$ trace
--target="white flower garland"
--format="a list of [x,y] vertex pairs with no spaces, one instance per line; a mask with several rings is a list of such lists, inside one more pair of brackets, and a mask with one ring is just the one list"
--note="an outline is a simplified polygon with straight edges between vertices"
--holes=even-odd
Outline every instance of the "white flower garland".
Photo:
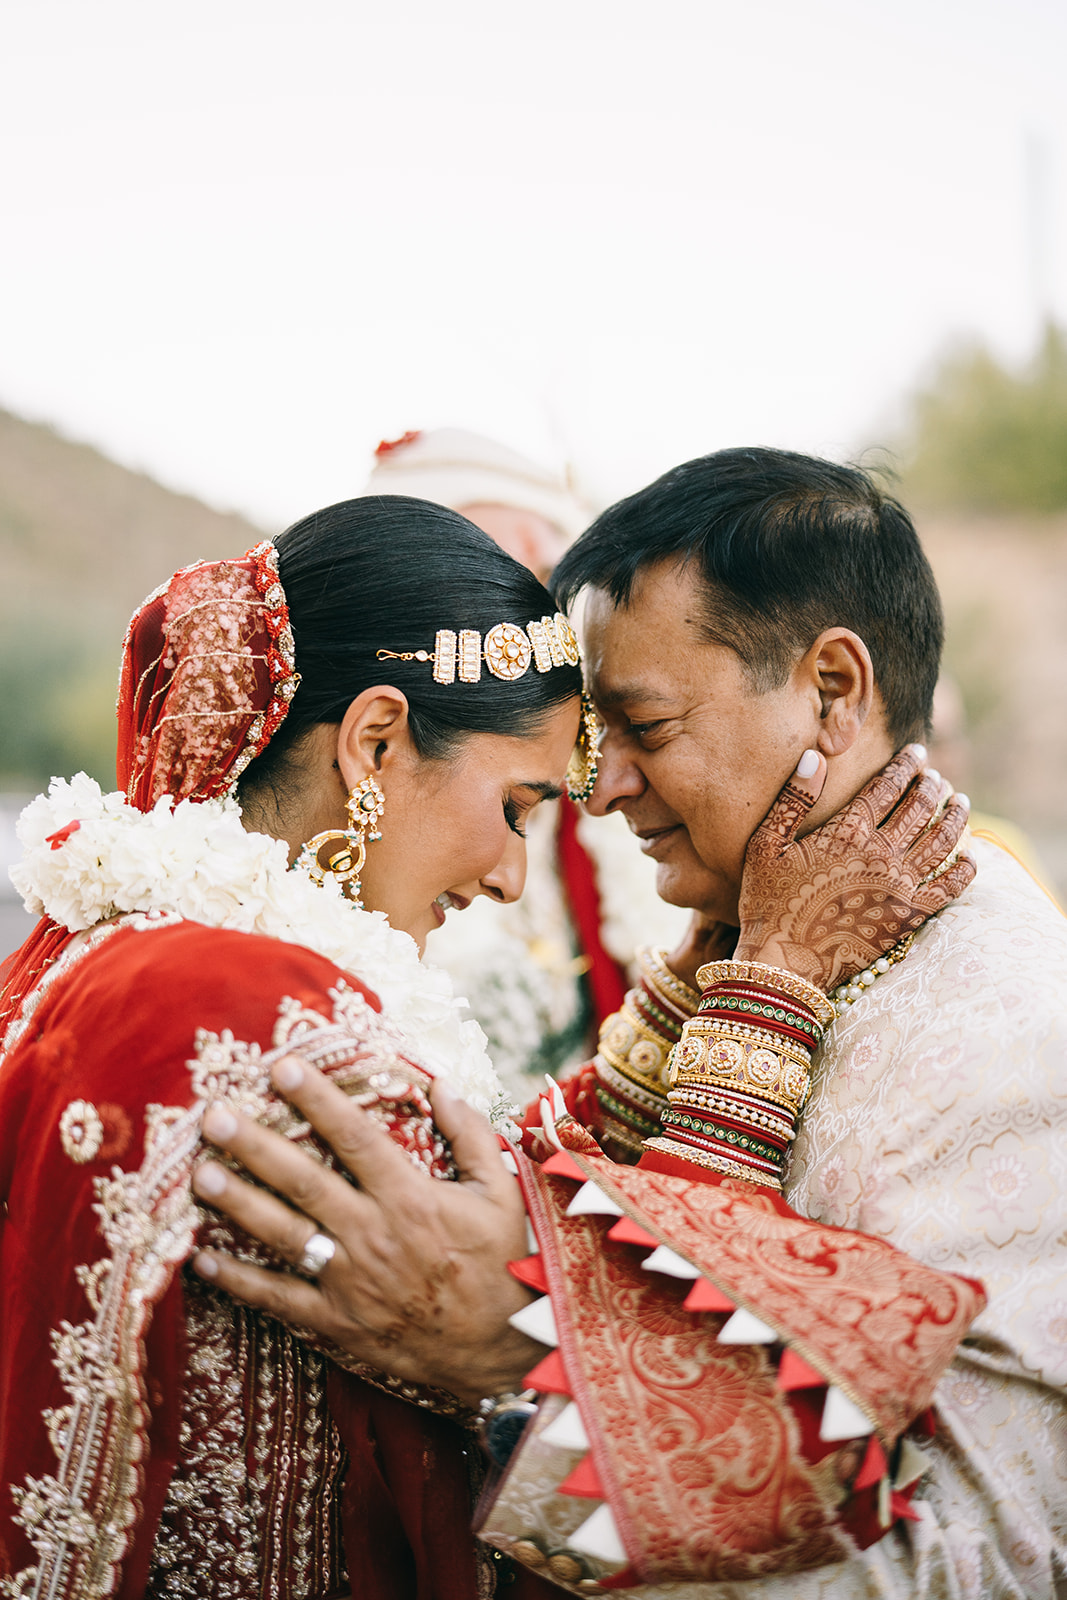
[[47,795],[39,796],[22,811],[16,830],[25,856],[9,873],[30,914],[47,915],[74,933],[118,916],[145,912],[168,913],[213,927],[266,935],[313,950],[358,978],[378,995],[385,1012],[412,1041],[417,1058],[481,1113],[502,1124],[513,1109],[486,1053],[484,1034],[476,1021],[463,1018],[448,975],[422,962],[410,936],[391,928],[384,914],[353,907],[332,881],[320,887],[302,873],[289,870],[286,843],[245,830],[235,800],[195,801],[162,797],[148,814],[129,806],[121,792],[105,794],[96,782],[79,772],[72,780],[52,779]]

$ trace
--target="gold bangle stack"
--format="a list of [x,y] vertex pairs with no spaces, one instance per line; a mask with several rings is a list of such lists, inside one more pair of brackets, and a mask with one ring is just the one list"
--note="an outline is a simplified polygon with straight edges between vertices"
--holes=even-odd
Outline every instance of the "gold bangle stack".
[[603,1121],[601,1136],[609,1152],[629,1161],[639,1156],[645,1139],[659,1132],[667,1101],[668,1075],[672,1049],[680,1038],[682,1027],[698,1008],[699,996],[673,974],[666,965],[663,951],[642,950],[638,956],[643,982],[628,992],[620,1010],[606,1019],[601,1028],[596,1062],[597,1094]]
[[811,1058],[834,1011],[823,992],[791,973],[759,963],[726,961],[707,964],[698,971],[702,992],[697,1013],[686,1022],[669,1067],[670,1090],[661,1133],[648,1141],[648,1147],[727,1175],[780,1190],[782,1165],[795,1131],[795,1119],[809,1092]]
[[666,951],[644,948],[636,954],[644,982],[664,1005],[675,1008],[686,1016],[693,1015],[699,1006],[700,994],[677,977],[666,964]]
[[764,985],[809,1007],[824,1028],[835,1019],[835,1008],[822,990],[797,975],[786,970],[762,963],[729,960],[706,964],[697,971],[697,980],[702,993],[722,982]]

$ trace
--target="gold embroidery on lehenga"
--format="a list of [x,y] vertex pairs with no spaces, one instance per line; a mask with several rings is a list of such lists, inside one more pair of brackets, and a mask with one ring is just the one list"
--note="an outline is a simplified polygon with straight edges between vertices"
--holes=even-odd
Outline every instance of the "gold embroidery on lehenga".
[[146,1593],[147,1600],[198,1600],[209,1594],[225,1600],[288,1596],[293,1600],[328,1592],[339,1584],[343,1558],[333,1508],[346,1460],[326,1408],[323,1358],[303,1350],[283,1327],[188,1276],[184,1284],[190,1357],[183,1405],[181,1458],[167,1492]]
[[[288,998],[281,1001],[269,1051],[224,1032],[197,1031],[189,1072],[195,1102],[188,1108],[147,1105],[144,1156],[139,1170],[92,1179],[107,1255],[74,1269],[95,1319],[53,1331],[54,1361],[71,1404],[48,1410],[42,1417],[57,1455],[57,1472],[16,1487],[17,1517],[38,1555],[38,1564],[0,1582],[0,1593],[23,1600],[57,1600],[62,1594],[97,1600],[112,1591],[137,1518],[149,1416],[143,1380],[144,1340],[154,1304],[172,1271],[192,1254],[197,1235],[250,1260],[265,1259],[217,1216],[197,1206],[189,1189],[206,1101],[223,1097],[290,1138],[305,1140],[310,1129],[270,1088],[270,1068],[281,1055],[294,1050],[369,1109],[427,1176],[454,1176],[448,1149],[437,1134],[425,1090],[430,1080],[405,1036],[342,979],[329,991],[333,1020]],[[300,1600],[344,1580],[337,1501],[347,1458],[327,1410],[323,1356],[273,1320],[224,1302],[208,1317],[196,1295],[210,1292],[188,1280],[191,1387],[186,1406],[209,1409],[183,1416],[181,1457],[153,1558],[154,1595]],[[172,1527],[194,1528],[199,1515],[200,1529],[179,1552]],[[211,1483],[219,1509],[212,1520],[206,1497]],[[435,1397],[404,1395],[439,1410]]]
[[106,1271],[94,1270],[93,1291],[98,1301],[96,1320],[75,1325],[64,1322],[52,1333],[53,1359],[71,1404],[47,1412],[44,1419],[57,1453],[57,1472],[12,1489],[18,1509],[15,1521],[24,1528],[38,1556],[37,1565],[4,1582],[8,1595],[44,1600],[65,1593],[77,1593],[79,1600],[95,1600],[114,1589],[117,1568],[127,1548],[127,1530],[134,1520],[147,1415],[142,1376],[144,1357],[143,1338],[153,1303],[170,1269],[192,1249],[196,1214],[188,1183],[202,1107],[174,1108],[147,1106],[145,1152],[139,1171],[93,1179],[102,1233],[110,1254]]

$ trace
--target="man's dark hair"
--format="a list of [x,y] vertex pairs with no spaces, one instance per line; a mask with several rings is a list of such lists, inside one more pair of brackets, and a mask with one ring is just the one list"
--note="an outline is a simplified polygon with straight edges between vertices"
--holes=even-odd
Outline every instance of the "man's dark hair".
[[638,575],[651,564],[672,559],[696,565],[707,585],[706,637],[738,654],[757,692],[783,685],[793,666],[825,628],[843,625],[862,637],[870,652],[891,738],[896,747],[927,734],[943,639],[943,617],[936,583],[908,513],[861,470],[779,449],[729,449],[685,463],[603,513],[561,560],[552,579],[556,596],[565,607],[588,585],[607,591],[615,605],[628,605]]

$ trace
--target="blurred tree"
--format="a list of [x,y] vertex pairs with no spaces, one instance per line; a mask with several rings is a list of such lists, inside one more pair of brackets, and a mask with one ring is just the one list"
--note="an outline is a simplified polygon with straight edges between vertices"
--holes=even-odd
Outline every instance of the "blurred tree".
[[0,678],[6,689],[0,700],[0,789],[33,789],[43,786],[51,776],[84,769],[109,791],[115,785],[115,689],[118,653],[113,645],[72,626],[57,631],[54,614],[29,616],[0,632]]
[[1034,356],[1022,371],[1013,371],[1000,364],[984,346],[974,343],[950,353],[941,363],[929,385],[914,396],[902,468],[904,496],[928,505],[980,511],[1048,513],[1067,509],[1067,332],[1050,321]]

